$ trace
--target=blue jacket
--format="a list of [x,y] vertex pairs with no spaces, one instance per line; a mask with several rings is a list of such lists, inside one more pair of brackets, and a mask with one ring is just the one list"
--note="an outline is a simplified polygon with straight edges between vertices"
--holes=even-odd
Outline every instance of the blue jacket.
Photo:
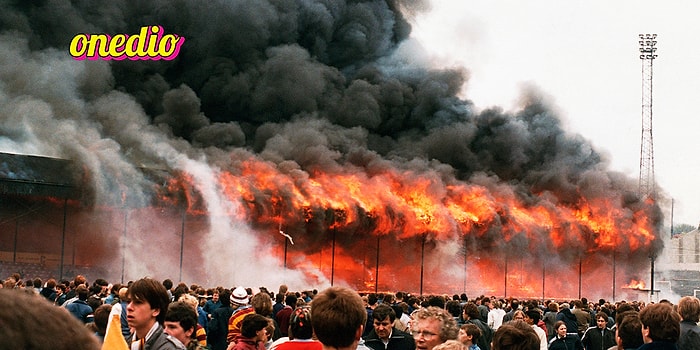
[[89,316],[93,314],[92,308],[88,305],[86,301],[82,300],[77,300],[72,303],[66,306],[66,308],[71,314],[84,323],[89,323]]

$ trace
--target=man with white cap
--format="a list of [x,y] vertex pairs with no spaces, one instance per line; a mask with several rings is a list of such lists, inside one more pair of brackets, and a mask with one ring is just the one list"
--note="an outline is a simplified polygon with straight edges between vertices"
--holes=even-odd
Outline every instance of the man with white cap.
[[255,313],[254,309],[249,302],[250,298],[245,288],[241,287],[237,287],[232,291],[230,298],[230,305],[234,310],[228,321],[228,325],[227,342],[230,343],[235,341],[236,337],[241,334],[241,325],[244,317],[249,314]]

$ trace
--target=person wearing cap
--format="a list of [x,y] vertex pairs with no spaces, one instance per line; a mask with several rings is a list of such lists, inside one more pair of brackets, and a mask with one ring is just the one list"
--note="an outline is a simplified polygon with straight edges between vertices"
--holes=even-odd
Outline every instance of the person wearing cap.
[[235,342],[237,337],[241,334],[241,325],[244,318],[249,314],[255,313],[255,310],[249,302],[250,298],[246,290],[242,287],[237,287],[232,291],[230,298],[230,305],[234,310],[228,321],[228,325],[227,342],[230,343]]

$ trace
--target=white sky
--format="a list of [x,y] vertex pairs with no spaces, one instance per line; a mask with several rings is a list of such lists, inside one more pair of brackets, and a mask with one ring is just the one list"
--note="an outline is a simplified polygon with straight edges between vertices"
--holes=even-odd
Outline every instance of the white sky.
[[[414,18],[412,36],[421,43],[437,66],[462,65],[470,71],[470,78],[464,89],[464,97],[473,101],[479,109],[495,106],[508,110],[517,110],[517,100],[524,85],[534,85],[551,98],[568,130],[589,139],[598,151],[608,155],[613,169],[638,179],[641,141],[641,61],[639,57],[638,33],[658,33],[658,57],[654,62],[653,89],[653,129],[656,179],[661,189],[674,199],[673,224],[700,224],[700,182],[696,177],[700,172],[699,142],[700,120],[697,115],[700,92],[700,22],[700,2],[692,1],[621,1],[559,1],[555,0],[495,1],[434,0],[431,11]],[[671,207],[670,203],[663,206],[669,226]]]

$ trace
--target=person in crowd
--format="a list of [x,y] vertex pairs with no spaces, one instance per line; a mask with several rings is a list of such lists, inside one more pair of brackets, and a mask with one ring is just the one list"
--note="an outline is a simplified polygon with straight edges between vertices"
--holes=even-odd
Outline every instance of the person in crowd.
[[89,306],[87,302],[88,296],[88,288],[84,285],[79,285],[76,289],[78,299],[66,306],[66,308],[72,315],[85,324],[86,324],[92,321],[93,309]]
[[273,306],[271,296],[266,292],[262,291],[252,296],[250,300],[251,305],[256,313],[267,317],[271,320],[272,326],[272,331],[270,334],[270,340],[276,340],[283,336],[282,335],[280,328],[277,323],[272,317]]
[[524,314],[524,322],[531,326],[537,335],[540,340],[540,344],[539,349],[542,350],[547,350],[548,346],[548,341],[546,332],[542,328],[537,325],[539,323],[541,315],[540,311],[537,309],[529,308]]
[[228,322],[234,310],[230,305],[230,300],[231,294],[230,290],[226,289],[220,293],[221,306],[214,310],[211,315],[211,318],[208,323],[209,328],[207,332],[207,345],[213,350],[225,350],[227,347]]
[[374,350],[414,350],[416,347],[415,341],[411,335],[397,329],[394,325],[396,319],[396,315],[394,309],[388,305],[382,303],[375,307],[372,314],[373,322],[373,328],[364,339],[365,345]]
[[275,302],[273,305],[273,318],[279,325],[279,321],[276,317],[277,313],[282,310],[285,306],[285,299],[286,295],[277,293],[275,296]]
[[280,329],[281,336],[288,336],[289,321],[291,317],[292,311],[296,308],[298,299],[294,294],[290,294],[285,297],[285,305],[275,316]]
[[241,324],[246,315],[256,312],[249,303],[250,298],[246,289],[242,287],[236,287],[233,291],[230,297],[230,306],[234,309],[228,321],[228,326],[227,341],[229,344],[235,342],[236,337],[241,334]]
[[[367,314],[367,322],[364,329],[363,337],[366,337],[373,328],[373,318],[372,316],[374,308],[378,305],[378,298],[377,294],[371,293],[366,296],[366,302],[365,307]],[[365,300],[363,297],[363,301]]]
[[555,336],[554,324],[555,324],[557,320],[556,318],[559,311],[559,304],[555,302],[549,302],[547,305],[546,311],[543,316],[542,319],[546,326],[547,330],[548,341]]
[[236,337],[234,341],[229,344],[228,349],[231,350],[265,350],[265,345],[268,341],[270,335],[269,332],[270,323],[271,319],[256,313],[250,313],[245,316],[241,322],[240,333]]
[[678,305],[678,312],[680,315],[682,320],[680,324],[680,335],[677,344],[678,349],[681,350],[700,349],[700,328],[697,323],[700,322],[700,299],[693,296],[685,296],[680,299]]
[[637,311],[627,311],[616,315],[616,346],[609,349],[616,350],[635,350],[644,344],[644,342],[641,331],[642,329],[642,325]]
[[189,303],[183,300],[170,303],[164,319],[164,331],[171,337],[178,340],[186,350],[202,350],[207,349],[206,345],[202,345],[197,341],[196,330],[198,325],[197,314]]
[[357,350],[366,322],[367,314],[362,300],[358,293],[350,289],[342,287],[330,287],[320,292],[315,296],[311,310],[311,320],[313,329],[317,338],[322,344],[324,350]]
[[[463,309],[463,313],[464,323],[467,324],[469,323],[474,324],[480,328],[482,335],[476,340],[476,344],[483,350],[490,350],[490,346],[493,336],[493,332],[489,326],[485,323],[481,321],[479,312],[478,308],[475,304],[471,302],[467,302]],[[522,313],[521,309],[516,311],[518,311]]]
[[203,307],[203,308],[206,313],[208,318],[210,319],[213,312],[213,311],[221,306],[220,296],[220,292],[219,289],[213,289],[209,290],[209,295],[211,295],[211,299],[208,299]]
[[463,325],[462,312],[463,306],[456,300],[448,300],[445,305],[445,309],[454,317],[459,327],[462,323]]
[[41,295],[52,303],[56,301],[57,293],[56,288],[57,284],[56,280],[53,278],[49,278],[46,282],[43,288],[42,287],[39,293]]
[[583,350],[583,346],[579,337],[578,338],[577,329],[574,329],[573,333],[568,333],[567,324],[563,321],[557,321],[554,326],[555,332],[555,336],[549,341],[548,348],[550,350]]
[[495,333],[493,338],[492,347],[493,350],[538,350],[540,347],[540,340],[532,327],[523,321],[514,319],[511,321],[503,324]]
[[121,327],[121,332],[125,340],[129,339],[131,335],[131,330],[128,324],[127,316],[128,296],[128,289],[126,286],[122,286],[119,291],[119,303],[121,307],[120,321]]
[[596,322],[596,326],[587,328],[582,337],[581,342],[586,350],[605,350],[615,345],[616,345],[615,336],[613,331],[607,327],[608,320],[609,316],[605,312],[599,311],[595,316]]
[[199,302],[197,298],[190,294],[181,294],[177,300],[183,302],[194,310],[197,315],[197,324],[195,327],[194,336],[200,346],[207,347],[207,333],[205,328],[208,324],[208,318],[201,307],[199,306]]
[[570,311],[575,317],[578,325],[577,330],[579,337],[582,337],[584,332],[590,327],[591,321],[591,316],[588,310],[584,308],[583,302],[580,300],[573,300],[574,309]]
[[[571,312],[570,307],[568,303],[562,303],[560,306],[560,310],[556,318],[557,321],[562,321],[566,324],[567,332],[570,333],[576,334],[579,339],[581,338],[578,334],[578,322],[576,316]],[[555,333],[559,333],[556,330],[555,328]]]
[[503,316],[507,313],[503,309],[503,303],[499,300],[494,300],[491,304],[492,308],[489,312],[487,318],[487,324],[491,329],[495,331],[501,326],[503,320]]
[[680,335],[680,327],[681,317],[672,307],[669,303],[662,302],[647,305],[641,310],[639,316],[642,326],[642,334],[645,344],[638,348],[640,350],[673,350],[677,349],[676,343]]
[[304,307],[302,308],[297,308],[293,311],[288,332],[288,338],[270,348],[270,350],[323,350],[323,345],[318,341],[313,339],[313,330],[311,320],[311,312],[310,308]]
[[431,350],[437,345],[445,342],[448,340],[456,340],[459,329],[453,317],[446,310],[436,307],[419,308],[413,315],[414,318],[411,332],[416,342],[416,348],[420,350]]
[[106,334],[109,317],[112,308],[112,304],[103,304],[96,309],[94,313],[94,320],[92,324],[95,336],[99,339],[102,344],[103,341]]
[[98,339],[87,327],[69,313],[54,306],[45,300],[14,289],[0,288],[0,338],[2,342],[1,347],[5,349],[41,349],[64,350],[100,350],[100,345]]
[[175,341],[164,332],[163,325],[168,306],[170,302],[167,291],[162,283],[150,278],[142,278],[132,283],[128,289],[127,319],[129,327],[133,329],[133,333],[127,341],[131,345],[132,349],[136,348],[140,350],[168,350],[181,348]]
[[87,279],[82,275],[76,275],[69,289],[67,290],[65,300],[61,305],[64,307],[66,307],[77,300],[78,300],[77,289],[78,286],[83,285],[87,288]]
[[513,319],[513,315],[515,311],[520,309],[520,303],[518,299],[512,299],[510,302],[510,308],[503,317],[502,323],[508,322],[509,321]]
[[480,338],[481,334],[479,327],[473,324],[465,324],[460,327],[458,334],[458,340],[467,347],[468,350],[480,350],[479,346],[475,343],[476,339]]
[[110,290],[109,295],[106,296],[103,302],[104,304],[108,304],[113,305],[119,302],[119,290],[120,290],[122,286],[120,283],[116,283],[111,286]]
[[477,307],[480,313],[480,315],[479,319],[485,324],[487,324],[488,320],[488,314],[492,308],[491,301],[492,300],[488,297],[484,296],[485,297],[480,298],[480,303]]

